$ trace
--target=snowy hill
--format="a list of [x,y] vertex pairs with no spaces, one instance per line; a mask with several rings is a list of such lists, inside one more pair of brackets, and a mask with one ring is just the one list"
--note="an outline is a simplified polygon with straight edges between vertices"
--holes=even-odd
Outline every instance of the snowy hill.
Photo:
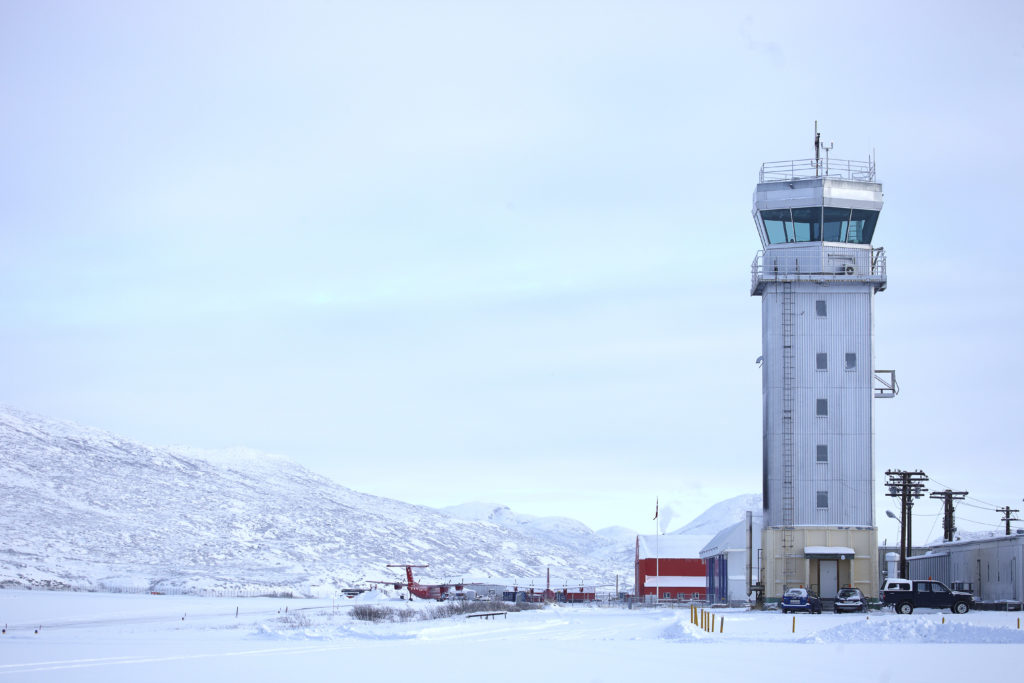
[[[439,509],[444,513],[456,518],[468,521],[488,522],[510,530],[516,531],[526,536],[559,545],[569,546],[581,554],[602,557],[621,551],[622,539],[612,538],[596,533],[580,521],[569,518],[553,516],[543,517],[513,512],[508,506],[488,503],[473,502]],[[626,529],[628,542],[632,543],[636,533]]]
[[692,521],[676,530],[670,534],[691,535],[715,535],[720,531],[744,519],[747,510],[753,511],[755,519],[762,517],[762,496],[758,494],[744,494],[723,501],[712,506]]
[[627,545],[632,548],[637,534],[635,530],[620,526],[612,526],[601,529],[596,532],[598,535],[610,540],[619,545]]
[[[623,527],[611,527],[595,532],[579,521],[562,517],[539,517],[514,512],[507,506],[489,503],[473,502],[440,509],[448,515],[469,521],[489,522],[537,539],[570,547],[596,561],[607,561],[619,566],[631,566],[636,550],[637,531]],[[744,494],[713,505],[689,523],[670,533],[673,542],[666,541],[672,548],[685,549],[685,556],[698,557],[700,551],[718,532],[743,520],[746,510],[752,510],[758,519],[761,515],[761,496],[757,494]]]
[[0,407],[0,495],[6,506],[4,542],[0,548],[0,586],[95,588],[289,590],[303,594],[328,592],[330,588],[386,575],[383,565],[390,562],[430,563],[429,580],[466,576],[539,576],[549,567],[558,575],[608,581],[631,572],[631,563],[620,567],[621,555],[587,555],[587,543],[559,543],[560,531],[590,532],[573,520],[543,520],[518,526],[459,519],[432,509],[359,493],[311,472],[288,459],[241,449],[214,453],[182,448],[153,448],[96,430]]

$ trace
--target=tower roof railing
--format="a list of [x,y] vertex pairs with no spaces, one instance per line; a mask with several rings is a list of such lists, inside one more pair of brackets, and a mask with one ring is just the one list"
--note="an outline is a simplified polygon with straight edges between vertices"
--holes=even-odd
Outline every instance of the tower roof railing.
[[857,161],[833,159],[825,158],[766,162],[761,165],[759,183],[792,181],[824,177],[875,183],[875,163],[873,159],[866,161]]

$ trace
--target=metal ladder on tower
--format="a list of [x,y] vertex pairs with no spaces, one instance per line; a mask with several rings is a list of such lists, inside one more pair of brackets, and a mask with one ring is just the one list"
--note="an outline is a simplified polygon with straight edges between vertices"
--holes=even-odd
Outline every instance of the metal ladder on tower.
[[783,586],[787,589],[795,584],[797,571],[797,559],[794,546],[794,529],[795,523],[794,500],[794,384],[795,376],[794,335],[794,295],[791,282],[783,282],[782,287],[782,452],[782,484],[781,488],[782,506],[782,541],[784,561]]

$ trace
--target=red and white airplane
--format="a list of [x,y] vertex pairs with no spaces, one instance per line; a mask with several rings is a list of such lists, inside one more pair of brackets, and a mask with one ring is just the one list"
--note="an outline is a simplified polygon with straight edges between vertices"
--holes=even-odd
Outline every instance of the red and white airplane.
[[409,590],[410,599],[414,596],[424,599],[430,599],[442,601],[447,599],[451,590],[462,592],[466,584],[420,584],[414,580],[412,568],[425,568],[430,565],[388,564],[388,568],[405,567],[407,582],[393,581],[369,581],[369,583],[393,585],[395,589],[399,590],[404,587]]

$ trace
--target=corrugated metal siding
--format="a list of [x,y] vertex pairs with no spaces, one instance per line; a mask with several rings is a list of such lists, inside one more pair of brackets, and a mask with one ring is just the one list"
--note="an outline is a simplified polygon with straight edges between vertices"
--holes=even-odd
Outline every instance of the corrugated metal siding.
[[[942,549],[950,555],[949,582],[971,583],[975,598],[982,601],[1024,601],[1024,535],[1015,534],[1011,536],[1000,536],[974,541],[945,544]],[[911,558],[912,564],[921,561],[916,558]]]
[[[794,519],[796,524],[874,526],[873,459],[873,400],[872,377],[873,287],[869,284],[845,283],[827,278],[822,282],[793,282],[794,295],[793,346],[796,360],[794,382]],[[763,388],[765,435],[765,473],[766,525],[779,525],[782,477],[782,285],[770,284],[762,296],[763,368]],[[856,353],[858,367],[850,372],[845,369],[845,353]],[[817,399],[828,399],[829,416],[816,416]],[[818,444],[828,445],[828,463],[816,462]],[[817,491],[828,491],[828,509],[817,508]],[[828,370],[816,370],[816,354],[827,353]],[[816,316],[816,300],[826,301],[827,316]]]
[[950,558],[949,554],[939,554],[908,558],[910,578],[921,580],[931,579],[942,582],[948,587],[951,581]]

